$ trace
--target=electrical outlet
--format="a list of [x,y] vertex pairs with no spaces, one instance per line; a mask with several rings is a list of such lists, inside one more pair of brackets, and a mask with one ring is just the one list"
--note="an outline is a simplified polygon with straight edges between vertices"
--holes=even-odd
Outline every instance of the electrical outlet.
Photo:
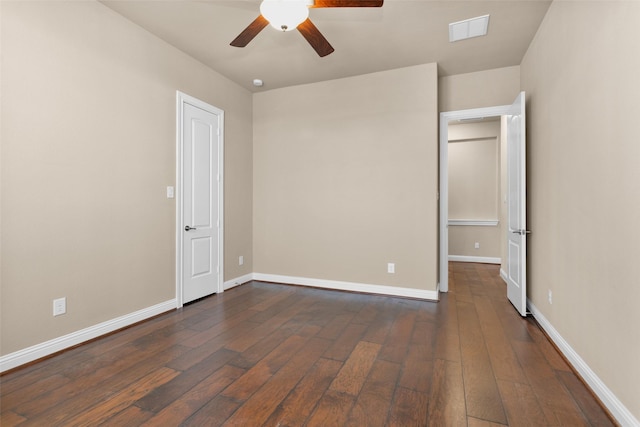
[[552,304],[552,292],[549,288],[548,293],[548,300],[549,304]]
[[480,243],[479,242],[475,242],[474,244],[474,248],[477,249],[481,248],[480,247]]
[[65,297],[53,300],[53,316],[58,316],[66,313],[66,299]]
[[388,263],[388,265],[387,269],[388,273],[393,274],[395,273],[395,264],[393,263]]
[[241,256],[239,256],[239,264],[241,267],[244,263],[244,258],[241,254]]

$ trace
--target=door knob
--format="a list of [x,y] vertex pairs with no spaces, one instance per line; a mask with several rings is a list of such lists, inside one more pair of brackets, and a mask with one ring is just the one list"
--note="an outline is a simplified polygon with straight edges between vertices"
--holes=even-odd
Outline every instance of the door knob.
[[195,230],[198,228],[194,227],[190,227],[188,224],[186,227],[185,225],[185,231]]

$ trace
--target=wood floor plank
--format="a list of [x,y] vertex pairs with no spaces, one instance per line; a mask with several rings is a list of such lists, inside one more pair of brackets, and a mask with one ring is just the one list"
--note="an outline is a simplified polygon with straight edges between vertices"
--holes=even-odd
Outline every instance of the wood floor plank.
[[274,331],[270,334],[265,336],[259,341],[233,359],[229,363],[235,366],[248,370],[285,341],[288,338],[293,335],[293,331],[288,329],[284,330],[279,329]]
[[428,417],[428,426],[438,427],[441,426],[458,426],[463,427],[467,425],[464,386],[461,367],[459,363],[440,359],[434,360],[434,373],[433,384],[429,400]]
[[221,426],[233,413],[242,404],[240,402],[228,397],[221,395],[217,395],[207,404],[199,410],[187,420],[181,424],[181,427],[214,427]]
[[458,362],[461,360],[460,345],[460,340],[458,328],[458,316],[456,304],[456,298],[455,294],[450,294],[446,295],[442,295],[438,305],[437,316],[438,320],[434,353],[434,358]]
[[330,386],[330,390],[348,394],[354,396],[358,395],[381,348],[380,344],[371,343],[364,341],[360,341],[355,348]]
[[407,310],[398,315],[382,348],[378,357],[383,360],[398,363],[404,360],[412,335],[415,322],[416,312]]
[[123,389],[132,383],[160,368],[175,358],[185,353],[186,348],[181,346],[172,346],[156,354],[146,354],[135,364],[124,370],[111,371],[107,369],[101,370],[94,375],[90,375],[70,382],[59,388],[36,399],[27,400],[16,408],[16,412],[26,417],[30,420],[36,420],[35,425],[44,420],[53,420],[83,411],[94,402],[100,402],[116,391]]
[[327,390],[322,397],[315,410],[306,422],[305,427],[312,427],[341,426],[346,422],[351,409],[355,401],[355,396],[334,390]]
[[495,300],[492,299],[491,301],[502,325],[503,330],[510,341],[519,341],[530,342],[534,340],[530,335],[526,319],[520,319],[524,321],[514,321],[514,312],[516,312],[515,308],[509,303],[505,303],[505,301]]
[[326,350],[331,342],[325,339],[316,337],[306,342],[304,346],[292,357],[290,361],[276,373],[258,390],[226,421],[224,425],[233,426],[262,425],[270,416],[301,379]]
[[10,393],[5,394],[3,389],[2,398],[0,405],[1,411],[4,412],[12,409],[24,402],[26,400],[38,398],[44,394],[57,389],[70,382],[70,379],[59,374],[54,374],[37,381],[30,385],[27,385]]
[[[296,294],[296,290],[292,288],[283,288],[283,292],[279,292],[275,293],[267,298],[261,302],[252,306],[252,309],[258,311],[265,311],[271,308],[275,305],[280,304],[284,301],[289,300],[293,297],[296,299],[300,298],[300,296]],[[289,305],[289,302],[286,304]]]
[[219,334],[214,338],[194,348],[172,361],[168,366],[173,369],[184,371],[201,362],[223,348],[228,341],[239,334],[245,333],[259,325],[256,323],[245,321]]
[[156,334],[152,333],[138,338],[127,344],[108,351],[90,360],[83,363],[68,366],[61,371],[63,375],[74,380],[86,381],[92,378],[103,376],[112,376],[132,366],[149,357],[149,354],[154,354],[174,345],[182,339],[184,330],[179,330],[175,332],[175,336],[167,336],[163,333]]
[[126,333],[117,333],[111,334],[99,340],[89,344],[84,353],[96,356],[102,355],[106,352],[115,350],[120,346],[128,345],[135,340],[167,325],[174,324],[180,321],[184,317],[184,312],[180,312],[177,318],[175,310],[161,315],[125,329]]
[[18,369],[3,373],[0,377],[0,391],[3,396],[42,380],[50,376],[58,374],[62,375],[61,371],[69,365],[79,364],[92,359],[94,356],[83,351],[80,346],[65,352],[42,360],[42,361]]
[[249,370],[241,377],[222,392],[223,395],[239,401],[245,401],[258,389],[266,382],[283,366],[292,358],[294,354],[304,346],[308,339],[299,335],[293,335],[288,338],[280,345],[266,356],[262,360]]
[[572,372],[572,371],[568,364],[549,340],[538,324],[534,319],[527,319],[526,325],[528,328],[529,334],[538,345],[539,348],[542,353],[551,367],[556,370],[568,372]]
[[11,411],[3,411],[0,415],[0,425],[7,427],[13,427],[18,425],[22,423],[28,419],[21,416]]
[[431,389],[431,385],[433,373],[433,359],[432,355],[433,347],[425,344],[413,343],[409,345],[409,347],[406,358],[404,359],[402,367],[402,373],[398,386],[420,392],[426,393]]
[[311,304],[311,301],[303,302],[298,299],[298,303],[289,306],[285,309],[279,311],[270,318],[262,323],[257,327],[241,335],[239,335],[234,339],[230,340],[224,347],[234,351],[241,352],[246,350],[262,339],[264,336],[269,334],[281,327],[294,316]]
[[318,335],[320,337],[328,339],[334,339],[339,336],[354,317],[354,313],[345,313],[336,316],[322,329]]
[[228,365],[225,365],[208,376],[177,399],[162,408],[161,410],[142,425],[147,426],[163,426],[178,425],[184,421],[210,401],[217,394],[242,375],[245,371],[239,368]]
[[519,359],[529,383],[538,401],[548,423],[554,425],[565,425],[580,426],[585,425],[585,419],[578,405],[560,381],[535,342],[528,342],[514,341],[512,345]]
[[556,371],[557,376],[565,386],[589,421],[592,426],[604,426],[608,427],[614,425],[605,411],[600,405],[594,405],[593,402],[594,397],[581,380],[572,372],[560,371]]
[[393,404],[390,411],[388,423],[389,427],[421,427],[427,425],[427,410],[429,403],[429,397],[426,393],[408,389],[402,387],[398,387],[395,392]]
[[133,404],[137,400],[158,386],[167,382],[179,374],[178,372],[164,367],[152,372],[133,384],[101,402],[86,410],[70,418],[64,419],[64,424],[81,427],[86,426],[93,426],[103,422],[115,414],[125,409]]
[[483,336],[485,340],[491,363],[496,379],[525,383],[526,377],[503,329],[499,318],[489,297],[475,297],[474,302]]
[[135,406],[130,406],[105,421],[100,427],[121,427],[140,426],[155,414],[141,409]]
[[483,420],[472,417],[468,417],[468,427],[500,427],[505,425]]
[[224,349],[221,349],[187,370],[179,373],[175,378],[152,391],[136,402],[137,407],[156,413],[177,400],[207,377],[212,375],[232,359],[237,356],[237,353]]
[[507,420],[498,388],[496,379],[482,333],[476,311],[475,304],[463,302],[458,302],[457,307],[458,311],[463,374],[466,405],[466,411],[469,416],[502,424],[506,424]]
[[548,422],[532,389],[528,384],[503,380],[499,380],[498,383],[505,409],[507,413],[508,425],[516,427],[521,426],[527,426],[546,425]]
[[382,344],[385,342],[389,334],[391,328],[399,311],[397,305],[394,301],[386,300],[384,304],[381,306],[372,322],[368,324],[368,326],[362,340],[375,343]]
[[[246,330],[250,330],[252,326],[257,327],[259,323],[246,321],[251,318],[259,312],[252,309],[248,309],[217,322],[209,328],[200,330],[195,335],[190,338],[185,340],[180,344],[194,348],[202,346],[223,334],[227,336],[233,336],[230,332],[231,328],[236,328]],[[248,325],[242,326],[241,324],[246,323]]]
[[333,343],[324,355],[324,357],[342,361],[346,360],[362,337],[366,329],[366,325],[357,323],[350,323]]
[[416,321],[410,343],[413,344],[426,345],[430,349],[428,353],[432,359],[435,354],[435,343],[437,330],[437,323],[432,320],[429,321],[419,320],[417,315]]
[[346,426],[365,426],[370,427],[381,426],[385,426],[389,414],[389,410],[392,400],[400,370],[400,366],[398,364],[382,360],[377,360],[374,364],[371,371],[360,392],[350,413]]
[[[237,322],[258,314],[259,312],[252,308],[252,302],[248,301],[238,301],[229,305],[225,304],[217,307],[213,307],[208,310],[215,312],[212,316],[209,311],[205,313],[209,315],[198,323],[189,325],[189,329],[199,332],[204,332],[214,330],[218,331]],[[252,295],[252,300],[254,300]]]
[[316,363],[312,369],[296,386],[287,397],[274,411],[264,424],[268,426],[275,425],[283,427],[288,426],[298,426],[302,425],[327,389],[342,365],[339,361],[320,358]]
[[369,303],[364,305],[358,313],[354,316],[351,323],[358,323],[362,324],[367,325],[374,321],[380,309],[379,307],[380,303]]

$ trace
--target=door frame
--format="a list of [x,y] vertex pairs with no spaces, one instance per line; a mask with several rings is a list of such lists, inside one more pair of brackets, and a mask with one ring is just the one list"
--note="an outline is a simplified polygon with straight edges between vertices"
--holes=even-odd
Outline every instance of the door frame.
[[224,292],[224,133],[224,111],[205,102],[179,91],[176,91],[176,186],[175,190],[176,206],[176,226],[175,230],[176,242],[176,304],[177,308],[183,307],[183,253],[184,235],[183,230],[185,225],[183,215],[184,206],[183,189],[183,130],[184,122],[183,105],[189,104],[215,115],[218,119],[219,140],[218,149],[218,168],[217,181],[212,182],[212,189],[215,184],[218,188],[218,217],[220,223],[218,229],[218,264],[219,268],[217,273],[218,283],[216,293]]
[[439,154],[439,281],[438,286],[439,292],[448,292],[448,251],[449,247],[448,230],[448,133],[448,127],[450,122],[461,120],[478,119],[507,115],[510,110],[510,105],[443,112],[440,113],[440,131]]

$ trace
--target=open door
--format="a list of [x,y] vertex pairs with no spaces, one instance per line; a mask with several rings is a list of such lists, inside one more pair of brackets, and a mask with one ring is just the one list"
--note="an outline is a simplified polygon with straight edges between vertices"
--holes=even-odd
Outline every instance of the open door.
[[507,156],[508,214],[507,219],[508,223],[507,260],[507,295],[509,300],[523,317],[527,315],[526,302],[526,250],[527,236],[529,232],[526,228],[526,149],[525,92],[521,92],[509,109],[507,117]]

